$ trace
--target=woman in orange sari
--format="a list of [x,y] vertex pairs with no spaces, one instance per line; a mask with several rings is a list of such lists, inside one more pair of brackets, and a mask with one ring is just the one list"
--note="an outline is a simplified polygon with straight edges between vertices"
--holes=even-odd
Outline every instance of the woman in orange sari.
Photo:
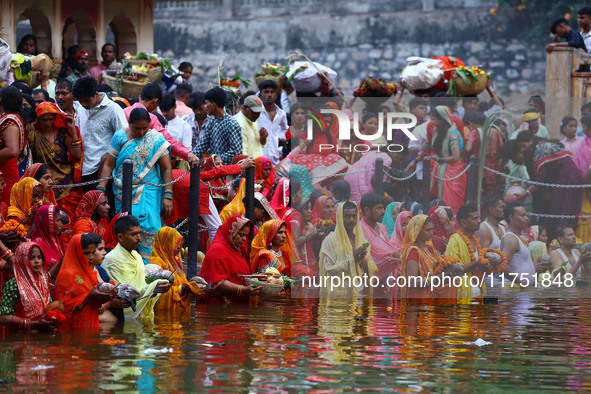
[[291,255],[292,251],[291,242],[291,238],[288,234],[287,226],[283,220],[270,220],[265,222],[252,242],[252,247],[250,255],[250,261],[253,272],[258,272],[268,265],[274,266],[282,273],[286,275],[291,275]]
[[103,193],[96,190],[87,192],[77,206],[75,214],[76,220],[73,229],[73,235],[86,233],[89,232],[97,234],[104,238],[106,229],[108,226],[108,217],[110,206],[108,205],[107,196]]
[[82,328],[92,330],[99,330],[99,309],[106,303],[112,300],[114,296],[110,294],[106,294],[99,291],[97,273],[94,269],[93,260],[97,245],[91,242],[90,234],[77,234],[71,239],[65,254],[56,282],[56,297],[64,306],[64,310],[69,320],[66,326],[77,329]]
[[262,186],[261,192],[266,198],[269,191],[273,185],[275,181],[275,172],[273,168],[271,160],[265,156],[260,156],[255,159],[255,182]]
[[179,232],[173,228],[169,227],[162,227],[156,235],[150,258],[150,264],[155,264],[159,266],[164,270],[168,270],[174,273],[174,284],[169,291],[161,295],[156,304],[156,309],[170,311],[181,310],[190,311],[191,305],[191,294],[195,295],[199,295],[203,294],[203,290],[194,282],[188,280],[183,272],[182,266],[182,262],[180,254],[183,243],[183,238]]
[[[73,117],[65,114],[55,104],[48,102],[43,102],[36,107],[35,111],[38,119],[33,130],[28,133],[28,138],[34,163],[46,163],[51,169],[53,176],[53,180],[56,185],[64,186],[80,182],[81,176],[83,151],[80,133],[74,123]],[[82,188],[61,187],[55,189],[55,197],[58,201],[57,205],[69,215],[73,215],[77,204],[83,194]]]

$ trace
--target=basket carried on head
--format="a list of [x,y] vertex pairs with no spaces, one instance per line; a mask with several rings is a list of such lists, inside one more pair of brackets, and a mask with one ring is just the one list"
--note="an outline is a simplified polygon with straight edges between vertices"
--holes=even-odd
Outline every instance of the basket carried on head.
[[119,79],[119,81],[117,77],[110,76],[103,73],[103,79],[104,83],[111,87],[112,89],[116,91],[121,95],[126,98],[138,98],[143,88],[147,84],[144,82],[140,82],[123,79]]
[[477,95],[484,91],[486,87],[488,79],[488,76],[484,75],[477,75],[475,78],[469,77],[471,85],[469,85],[460,77],[453,77],[457,87],[457,92],[459,96],[464,96]]
[[255,77],[255,82],[257,86],[263,81],[268,80],[272,80],[279,84],[280,76],[262,75],[264,76],[259,76]]
[[283,285],[276,284],[272,284],[265,282],[263,282],[255,278],[249,278],[245,278],[246,284],[255,287],[261,287],[260,295],[264,297],[275,297],[280,294],[280,292],[284,289]]

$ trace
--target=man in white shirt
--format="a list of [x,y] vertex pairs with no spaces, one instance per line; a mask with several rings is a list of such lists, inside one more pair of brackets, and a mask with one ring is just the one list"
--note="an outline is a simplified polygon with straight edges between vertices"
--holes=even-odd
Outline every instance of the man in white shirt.
[[176,115],[176,102],[175,97],[171,94],[166,94],[162,99],[159,105],[160,110],[162,114],[168,122],[166,128],[170,135],[188,149],[192,149],[192,130],[189,124]]
[[[98,92],[96,80],[93,77],[89,76],[81,78],[74,84],[72,93],[74,97],[87,112],[86,126],[82,136],[84,147],[84,152],[82,174],[82,181],[84,182],[97,179],[108,154],[108,150],[113,136],[115,132],[128,126],[128,123],[121,107],[108,98],[105,93]],[[93,190],[96,185],[91,185],[86,189]]]
[[191,126],[192,130],[192,149],[197,146],[200,139],[204,132],[205,126],[209,118],[206,108],[205,95],[203,92],[196,92],[191,94],[189,104],[189,106],[194,112],[181,118]]
[[234,116],[242,130],[243,149],[242,154],[255,158],[264,155],[263,148],[267,142],[268,133],[265,128],[259,129],[257,124],[257,120],[262,112],[265,110],[261,99],[257,97],[253,94],[245,98],[240,112]]
[[259,85],[259,95],[263,103],[265,110],[260,116],[257,121],[259,129],[265,129],[268,133],[267,143],[263,149],[264,155],[272,161],[273,166],[276,166],[283,157],[278,146],[285,141],[288,128],[286,113],[280,108],[275,103],[278,93],[278,86],[276,82],[272,80],[264,80]]
[[577,15],[577,21],[578,25],[581,30],[580,33],[584,41],[588,53],[591,54],[591,7],[586,7],[578,10]]

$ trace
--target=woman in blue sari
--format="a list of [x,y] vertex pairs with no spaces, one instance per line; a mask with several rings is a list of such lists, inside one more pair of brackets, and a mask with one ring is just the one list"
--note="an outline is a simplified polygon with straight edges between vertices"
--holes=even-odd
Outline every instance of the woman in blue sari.
[[[161,211],[163,216],[168,216],[172,212],[173,204],[173,185],[162,188],[149,185],[140,180],[158,184],[167,183],[173,180],[170,158],[170,145],[161,134],[149,127],[150,121],[149,113],[144,108],[136,108],[129,115],[129,127],[118,131],[113,136],[108,155],[101,173],[101,178],[113,175],[113,190],[116,198],[115,203],[116,212],[121,213],[122,179],[122,172],[123,162],[129,158],[133,163],[132,215],[138,218],[142,232],[141,240],[138,251],[145,260],[149,258],[156,234],[162,226]],[[103,180],[96,189],[104,191],[107,182]]]

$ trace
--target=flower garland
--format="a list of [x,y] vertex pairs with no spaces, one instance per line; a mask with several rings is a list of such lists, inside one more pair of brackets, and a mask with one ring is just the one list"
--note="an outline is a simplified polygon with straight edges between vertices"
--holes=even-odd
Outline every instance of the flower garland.
[[472,244],[476,245],[478,253],[479,260],[481,265],[489,265],[489,259],[484,258],[484,254],[480,243],[475,235],[472,235],[472,243],[461,229],[458,233],[466,245],[468,249],[470,255],[471,263],[476,263],[477,261],[475,252]]
[[491,272],[495,273],[499,273],[505,270],[508,264],[508,260],[505,254],[501,251],[497,249],[491,248],[485,248],[483,252],[485,254],[489,252],[497,254],[501,256],[502,262],[497,268],[492,270]]
[[20,220],[12,219],[7,220],[5,223],[0,230],[0,231],[4,232],[15,231],[19,237],[19,238],[23,239],[26,237],[27,233],[26,228],[20,224],[22,224]]
[[437,276],[441,274],[444,270],[452,265],[457,262],[461,262],[457,256],[449,256],[439,255],[441,256],[437,256],[437,264],[433,272],[433,276]]

